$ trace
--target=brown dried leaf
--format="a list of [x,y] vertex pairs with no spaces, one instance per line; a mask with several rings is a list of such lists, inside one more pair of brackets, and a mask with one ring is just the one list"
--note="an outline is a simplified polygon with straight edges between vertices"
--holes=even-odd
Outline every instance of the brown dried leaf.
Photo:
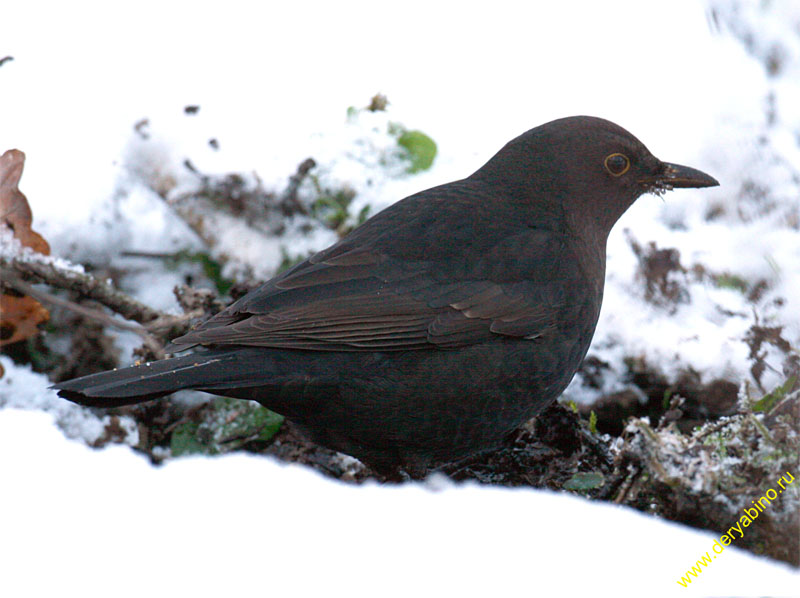
[[[45,239],[31,229],[32,212],[25,196],[18,188],[24,165],[25,154],[18,150],[7,150],[0,158],[0,223],[10,228],[14,235],[23,245],[48,256],[50,252],[49,245]],[[0,298],[0,346],[26,339],[38,333],[38,324],[48,320],[49,312],[33,298],[11,294],[2,294]]]
[[0,158],[0,220],[14,232],[14,236],[18,238],[22,244],[42,254],[49,255],[50,251],[49,244],[37,233],[31,229],[32,217],[32,212],[25,196],[18,188],[24,165],[25,157],[24,153],[16,149],[12,149],[5,152]]
[[49,319],[49,312],[31,297],[6,294],[0,296],[0,312],[2,316],[0,323],[0,346],[13,343],[34,336],[38,331],[37,325]]

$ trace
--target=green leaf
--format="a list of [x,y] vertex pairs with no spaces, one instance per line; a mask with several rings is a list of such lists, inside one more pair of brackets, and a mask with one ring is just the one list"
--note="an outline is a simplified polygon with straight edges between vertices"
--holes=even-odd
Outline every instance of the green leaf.
[[755,412],[763,412],[768,413],[793,387],[797,378],[795,375],[786,380],[783,384],[777,387],[765,395],[755,403],[751,409]]
[[597,416],[594,410],[590,410],[589,427],[591,433],[597,435]]
[[562,487],[567,490],[586,491],[601,487],[605,482],[603,474],[599,472],[580,472],[572,476]]
[[429,169],[433,162],[437,152],[437,147],[435,142],[428,136],[420,131],[413,130],[401,132],[397,140],[398,144],[406,151],[410,164],[407,169],[407,173],[414,174]]
[[359,213],[357,217],[357,225],[361,225],[368,219],[371,209],[371,205],[367,204],[367,205],[363,206]]
[[749,286],[746,280],[736,274],[724,273],[715,277],[714,281],[717,287],[735,290],[745,293],[748,289]]

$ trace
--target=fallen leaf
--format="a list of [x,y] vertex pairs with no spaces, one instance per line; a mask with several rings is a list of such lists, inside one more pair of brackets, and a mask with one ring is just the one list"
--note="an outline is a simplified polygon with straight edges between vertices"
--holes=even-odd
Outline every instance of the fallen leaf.
[[[24,165],[25,157],[24,153],[16,149],[6,151],[0,158],[0,224],[7,226],[21,243],[37,252],[48,255],[50,251],[49,245],[43,237],[31,229],[32,219],[32,212],[25,196],[18,188]],[[38,333],[38,324],[49,320],[49,312],[33,298],[8,292],[0,296],[0,346],[26,339]]]
[[32,213],[25,195],[19,190],[18,186],[24,166],[25,154],[19,150],[13,149],[5,152],[0,158],[0,220],[10,228],[22,244],[42,254],[49,255],[50,251],[49,244],[37,233],[31,229]]
[[48,311],[40,304],[30,297],[5,294],[0,296],[0,313],[2,313],[2,320],[0,324],[0,346],[13,343],[33,336],[38,333],[38,324],[47,321],[49,317]]

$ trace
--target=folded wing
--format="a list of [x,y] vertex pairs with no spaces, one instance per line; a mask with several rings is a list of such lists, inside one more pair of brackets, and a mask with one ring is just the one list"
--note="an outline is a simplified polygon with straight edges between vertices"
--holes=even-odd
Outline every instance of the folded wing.
[[522,240],[506,239],[468,268],[457,268],[461,274],[454,280],[447,262],[405,261],[381,252],[341,243],[315,255],[241,299],[191,332],[173,341],[174,345],[243,345],[283,348],[341,351],[391,351],[453,348],[485,341],[500,335],[524,338],[536,338],[554,326],[556,312],[563,302],[564,274],[558,265],[566,263],[555,255],[562,244],[548,232],[536,236],[526,235],[526,246],[533,237],[537,247],[523,247],[530,254],[537,255],[542,263],[529,265],[516,275],[510,275],[508,266],[496,277],[492,271],[499,254],[517,251]]
[[394,351],[460,347],[503,336],[533,339],[553,329],[566,298],[564,289],[575,288],[575,261],[565,256],[566,242],[557,233],[518,226],[514,230],[494,229],[488,224],[480,239],[445,244],[432,228],[443,220],[431,223],[415,221],[420,230],[418,243],[392,243],[390,234],[373,234],[368,224],[333,246],[317,254],[260,287],[187,334],[173,341],[174,346],[205,345],[239,345],[316,350],[355,351]]

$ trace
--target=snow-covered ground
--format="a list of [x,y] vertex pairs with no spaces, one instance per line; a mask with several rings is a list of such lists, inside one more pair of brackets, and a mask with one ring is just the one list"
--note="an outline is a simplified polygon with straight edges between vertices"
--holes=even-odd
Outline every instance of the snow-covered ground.
[[702,554],[713,553],[714,537],[632,511],[551,492],[490,488],[473,485],[452,486],[442,480],[392,487],[369,485],[357,487],[325,479],[310,470],[243,455],[215,459],[185,458],[154,469],[142,458],[119,446],[98,452],[63,438],[42,413],[0,410],[0,452],[3,456],[3,532],[0,546],[3,596],[227,596],[246,595],[335,596],[650,595],[789,595],[797,589],[798,576],[788,568],[728,547],[686,589],[676,584]]
[[[0,67],[0,152],[17,147],[28,155],[21,186],[34,212],[34,228],[48,239],[57,257],[118,263],[120,250],[171,251],[200,243],[153,190],[153,181],[169,181],[174,194],[198,182],[181,164],[187,158],[204,174],[255,173],[266,188],[282,189],[300,161],[313,155],[323,180],[356,189],[355,211],[368,203],[374,212],[412,192],[470,174],[507,141],[532,126],[572,113],[610,118],[635,133],[659,158],[700,168],[720,180],[718,189],[677,191],[640,199],[619,222],[609,241],[608,281],[601,320],[591,352],[622,373],[626,356],[637,355],[667,373],[691,366],[705,379],[748,380],[750,365],[744,335],[754,322],[784,326],[783,336],[796,348],[800,342],[800,7],[791,0],[769,2],[676,0],[667,4],[646,2],[472,3],[247,2],[25,3],[4,6],[0,18],[0,56],[14,56]],[[623,510],[550,493],[472,487],[345,487],[298,468],[242,456],[176,460],[157,470],[123,447],[93,452],[54,429],[54,420],[73,437],[96,438],[101,422],[46,390],[47,380],[1,356],[0,414],[0,586],[5,596],[163,594],[169,589],[202,595],[281,588],[296,595],[344,592],[363,595],[516,592],[622,594],[791,594],[798,588],[799,574],[740,552],[727,551],[686,590],[675,583],[711,544],[711,537]],[[688,300],[668,307],[646,303],[625,229],[640,243],[679,248]],[[389,120],[426,132],[440,149],[431,171],[400,177],[378,159],[392,141],[385,132]],[[225,249],[263,277],[281,261],[280,247],[299,253],[329,244],[333,233],[240,243]],[[145,273],[126,281],[139,298],[157,308],[174,309],[171,277]],[[766,286],[759,299],[692,274],[692,267]],[[362,107],[379,90],[390,98],[389,113],[346,116],[348,106]],[[766,388],[781,382],[781,354],[769,353]],[[586,395],[578,379],[568,391],[574,399]],[[132,128],[146,117],[146,140]],[[183,107],[200,105],[197,115],[185,115]]]

